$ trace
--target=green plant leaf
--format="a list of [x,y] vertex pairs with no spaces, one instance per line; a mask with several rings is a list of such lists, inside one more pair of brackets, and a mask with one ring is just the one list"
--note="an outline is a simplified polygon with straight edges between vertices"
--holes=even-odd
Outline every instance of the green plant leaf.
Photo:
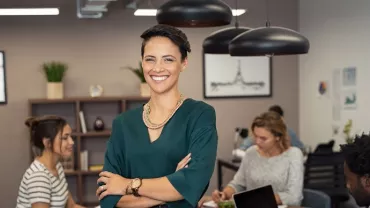
[[62,82],[65,74],[68,68],[67,64],[60,62],[54,61],[50,61],[52,62],[45,62],[42,66],[43,71],[48,82]]
[[124,69],[127,69],[131,71],[139,78],[141,83],[146,83],[146,81],[144,75],[142,66],[142,62],[140,60],[139,62],[139,66],[140,67],[136,68],[129,66],[124,67]]

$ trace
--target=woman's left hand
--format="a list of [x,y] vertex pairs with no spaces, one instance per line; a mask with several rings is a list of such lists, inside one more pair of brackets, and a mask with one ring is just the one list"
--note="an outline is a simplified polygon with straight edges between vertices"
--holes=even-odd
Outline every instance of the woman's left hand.
[[98,196],[100,200],[106,196],[109,195],[124,195],[126,191],[126,189],[129,184],[131,180],[123,177],[117,174],[112,173],[110,172],[104,171],[99,174],[100,178],[97,181],[98,185],[100,183],[104,183],[104,185],[99,186],[96,192],[96,196]]

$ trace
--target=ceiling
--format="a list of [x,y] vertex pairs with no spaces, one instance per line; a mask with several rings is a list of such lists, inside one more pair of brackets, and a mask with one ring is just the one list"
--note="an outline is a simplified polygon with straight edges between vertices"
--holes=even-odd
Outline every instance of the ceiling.
[[[59,8],[61,12],[65,11],[74,12],[78,9],[77,16],[80,18],[101,18],[113,12],[118,12],[130,9],[130,10],[139,9],[145,9],[149,8],[152,9],[157,8],[169,0],[114,0],[106,1],[108,0],[103,0],[99,4],[98,0],[0,0],[0,8],[33,8],[54,7]],[[230,6],[230,7],[235,8],[235,0],[222,0]],[[246,9],[246,7],[241,6],[239,2],[243,2],[244,5],[247,0],[238,0],[238,8]],[[94,11],[98,5],[100,11]],[[252,1],[261,1],[259,0],[249,0]],[[92,4],[94,8],[90,8]],[[90,3],[86,2],[90,1]],[[79,7],[76,6],[79,5]]]
[[[74,8],[76,5],[76,0],[1,0],[0,3],[0,8],[19,7],[54,7],[65,8],[70,7]],[[148,2],[151,2],[154,7],[158,7],[163,3],[167,1],[168,0],[117,0],[114,2],[112,2],[111,6],[120,6],[124,7],[128,4],[134,1],[138,2],[139,7],[149,7],[150,3]],[[235,0],[222,0],[226,3],[230,5],[230,7],[234,8],[235,6]],[[247,5],[248,1],[244,0],[239,0],[238,4],[245,7]],[[254,0],[257,1],[261,1],[259,0]],[[87,0],[83,0],[81,1],[85,1]],[[253,0],[248,0],[251,1]]]

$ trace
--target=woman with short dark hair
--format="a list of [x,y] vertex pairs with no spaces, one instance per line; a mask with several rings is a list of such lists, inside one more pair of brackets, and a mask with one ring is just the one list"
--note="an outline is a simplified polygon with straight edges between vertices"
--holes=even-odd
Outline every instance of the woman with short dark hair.
[[185,34],[180,30],[174,27],[166,25],[157,25],[145,31],[141,36],[143,40],[141,52],[144,77],[151,90],[150,101],[143,106],[123,113],[114,120],[111,138],[109,140],[105,157],[104,170],[100,175],[98,181],[100,185],[96,192],[102,208],[125,207],[149,207],[154,206],[184,208],[188,207],[194,208],[206,190],[214,169],[217,147],[216,117],[214,108],[206,103],[183,96],[178,88],[178,83],[181,72],[187,67],[188,63],[187,55],[190,51],[190,45]]

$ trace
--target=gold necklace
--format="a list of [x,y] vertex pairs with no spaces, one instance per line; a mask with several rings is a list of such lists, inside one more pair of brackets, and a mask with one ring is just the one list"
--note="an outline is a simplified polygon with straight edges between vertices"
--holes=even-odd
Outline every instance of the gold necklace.
[[182,104],[183,103],[185,99],[182,94],[181,94],[179,99],[175,107],[171,112],[164,122],[160,123],[161,124],[156,124],[150,121],[149,115],[151,111],[149,103],[147,103],[144,105],[143,114],[142,113],[143,120],[148,129],[158,129],[163,127],[170,119]]

